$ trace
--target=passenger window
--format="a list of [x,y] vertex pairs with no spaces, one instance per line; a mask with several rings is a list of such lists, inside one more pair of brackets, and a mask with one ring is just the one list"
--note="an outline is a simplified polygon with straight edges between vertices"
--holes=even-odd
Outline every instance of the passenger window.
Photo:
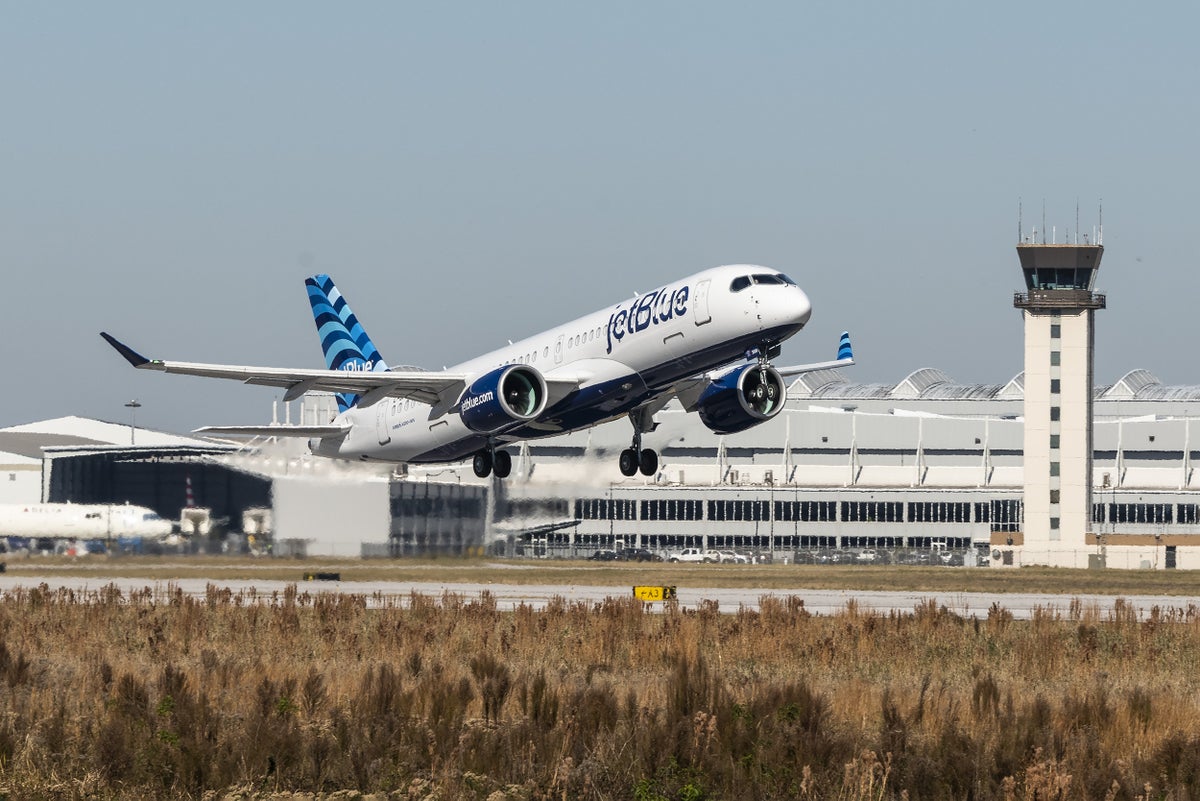
[[731,284],[731,292],[738,292],[750,286],[751,280],[749,276],[740,276],[735,278]]

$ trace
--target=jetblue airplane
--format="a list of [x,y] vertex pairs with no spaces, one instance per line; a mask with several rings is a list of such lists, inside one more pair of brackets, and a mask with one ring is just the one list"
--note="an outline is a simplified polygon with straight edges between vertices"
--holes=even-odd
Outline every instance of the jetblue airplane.
[[508,477],[512,463],[507,444],[577,430],[627,416],[633,425],[632,445],[619,454],[619,469],[624,476],[656,474],[658,453],[642,446],[642,436],[656,428],[654,415],[674,397],[716,434],[734,434],[773,418],[784,408],[786,377],[854,364],[848,333],[841,336],[836,360],[792,367],[772,367],[782,342],[802,329],[811,316],[811,302],[795,281],[781,272],[760,266],[732,265],[706,270],[440,372],[389,367],[328,275],[315,275],[305,282],[328,369],[290,369],[149,360],[105,332],[100,335],[136,368],[235,380],[285,389],[285,403],[312,391],[336,392],[339,414],[330,424],[314,426],[233,426],[200,428],[197,433],[242,436],[305,436],[315,454],[335,458],[406,463],[449,463],[471,458],[476,476]]

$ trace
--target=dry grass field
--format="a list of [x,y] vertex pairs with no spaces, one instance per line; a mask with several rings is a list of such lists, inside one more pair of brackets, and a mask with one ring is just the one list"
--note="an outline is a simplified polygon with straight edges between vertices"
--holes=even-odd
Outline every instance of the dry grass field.
[[[501,612],[491,597],[413,597],[372,609],[361,596],[308,593],[304,584],[264,598],[211,587],[206,598],[168,592],[14,590],[0,597],[0,791],[12,798],[262,798],[297,792],[319,796],[502,801],[506,799],[1109,799],[1200,798],[1200,609],[1154,613],[1142,620],[1123,603],[1106,615],[1079,603],[1020,622],[996,605],[986,619],[968,621],[930,603],[904,615],[866,614],[851,606],[839,616],[812,616],[795,600],[764,597],[760,610],[647,609],[628,599]],[[1132,581],[1147,593],[1189,593],[1184,574],[1070,574],[1105,586],[1071,591],[1060,572],[852,568],[845,578],[895,588],[947,581],[966,591],[999,575],[1029,591],[1110,592]],[[397,581],[404,570],[431,571],[501,572],[505,582],[601,570],[620,586],[652,574],[569,565],[517,569],[457,564],[405,565],[354,562],[333,569],[381,570]],[[757,581],[767,590],[824,580],[828,568],[728,565],[705,568],[706,581]],[[316,563],[255,563],[237,571],[313,570]],[[695,579],[694,568],[649,567],[674,584]],[[161,565],[126,562],[105,569],[171,570]]]

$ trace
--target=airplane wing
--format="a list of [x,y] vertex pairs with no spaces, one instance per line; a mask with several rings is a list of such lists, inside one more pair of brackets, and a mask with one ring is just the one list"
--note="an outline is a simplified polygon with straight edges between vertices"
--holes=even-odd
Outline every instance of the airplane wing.
[[249,384],[277,387],[285,389],[284,401],[292,401],[309,391],[359,394],[358,407],[366,407],[388,397],[410,399],[445,409],[456,400],[465,387],[468,375],[458,373],[388,370],[376,372],[349,370],[295,369],[197,363],[149,359],[103,331],[100,335],[136,368],[189,375],[236,380]]
[[235,425],[231,426],[207,426],[196,429],[192,433],[218,437],[284,437],[327,438],[344,434],[349,431],[349,427],[334,425],[258,425]]

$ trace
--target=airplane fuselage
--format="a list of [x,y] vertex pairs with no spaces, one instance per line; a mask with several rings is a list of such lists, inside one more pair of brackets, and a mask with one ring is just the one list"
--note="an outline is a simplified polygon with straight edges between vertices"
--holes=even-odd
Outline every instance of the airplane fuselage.
[[122,536],[164,537],[172,533],[172,524],[148,508],[127,504],[34,503],[30,504],[0,504],[0,536],[101,539]]
[[[455,461],[492,445],[554,435],[616,419],[642,405],[675,381],[736,362],[756,358],[758,348],[774,346],[798,332],[810,318],[811,305],[803,290],[780,272],[757,266],[737,265],[709,269],[455,366],[449,371],[478,375],[505,365],[527,365],[549,379],[561,376],[578,381],[578,388],[546,409],[537,419],[493,434],[480,434],[468,427],[459,414],[431,414],[432,406],[412,400],[388,398],[364,408],[352,407],[339,416],[339,424],[350,424],[345,438],[313,442],[316,453],[340,458],[419,463]],[[764,284],[746,280],[750,275],[779,277],[777,282]]]

